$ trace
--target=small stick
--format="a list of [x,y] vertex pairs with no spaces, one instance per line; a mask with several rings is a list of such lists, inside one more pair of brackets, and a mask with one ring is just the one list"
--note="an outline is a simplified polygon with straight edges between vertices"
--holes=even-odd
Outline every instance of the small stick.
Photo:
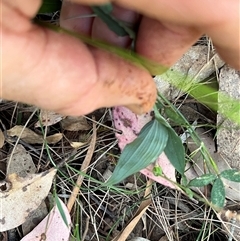
[[[84,173],[88,172],[87,171],[87,169],[92,158],[92,156],[94,152],[96,141],[96,124],[97,123],[93,122],[93,133],[91,141],[85,158],[82,164],[80,171]],[[71,212],[73,206],[77,197],[82,183],[84,178],[82,174],[79,174],[77,181],[74,187],[70,197],[67,204],[68,211]]]

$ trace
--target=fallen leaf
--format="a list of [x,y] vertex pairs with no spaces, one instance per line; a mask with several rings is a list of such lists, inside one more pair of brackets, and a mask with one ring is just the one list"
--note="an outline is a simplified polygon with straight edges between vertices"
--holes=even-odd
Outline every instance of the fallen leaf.
[[[59,199],[60,204],[61,206],[61,210],[58,209],[57,205],[55,205],[47,217],[45,217],[42,221],[37,227],[33,229],[31,233],[30,233],[20,240],[23,241],[69,241],[71,223],[71,219],[68,211],[67,208],[63,202]],[[63,219],[61,211],[63,211],[64,214],[67,220],[68,226],[65,223]]]
[[69,116],[59,122],[64,130],[71,131],[77,131],[90,130],[91,128],[91,127],[87,122],[86,118],[83,116],[75,117],[71,117]]
[[77,149],[87,144],[85,143],[87,142],[70,142],[71,147],[74,147],[72,148]]
[[[13,154],[8,156],[7,161],[7,175],[14,173],[18,175],[20,177],[25,177],[29,174],[34,174],[37,170],[31,156],[22,145],[18,144],[13,150],[14,152]],[[27,219],[22,225],[22,231],[24,235],[25,235],[31,231],[38,224],[39,224],[42,219],[47,215],[48,211],[46,205],[44,201],[42,201],[40,205],[37,209],[32,212],[30,212]]]
[[0,148],[2,148],[4,144],[5,140],[5,138],[3,133],[1,129],[0,130]]
[[52,111],[45,110],[41,110],[39,115],[40,121],[38,121],[35,125],[35,127],[48,126],[54,125],[55,124],[59,122],[66,117],[62,115],[54,112]]
[[25,177],[29,174],[31,174],[35,173],[37,169],[36,168],[34,164],[31,156],[21,144],[19,144],[12,150],[15,152],[10,155],[8,155],[7,162],[7,175],[13,174],[14,173],[18,175],[20,177]]
[[52,135],[46,137],[46,140],[48,144],[54,144],[58,142],[62,139],[63,135],[62,133],[56,133]]
[[0,196],[2,209],[0,213],[0,232],[2,232],[16,227],[20,225],[28,219],[28,215],[32,212],[40,205],[42,201],[48,194],[52,184],[52,181],[56,173],[56,169],[52,169],[49,170],[42,173],[36,174],[28,174],[26,178],[19,177],[16,173],[8,175],[6,179],[0,182]]
[[[44,142],[44,138],[43,136],[38,134],[26,127],[19,125],[17,125],[12,128],[8,130],[7,131],[7,135],[11,136],[12,137],[14,136],[19,137],[24,141],[29,144],[41,144]],[[62,133],[56,133],[56,134],[49,136],[46,137],[46,139],[47,143],[52,144],[54,144],[58,142],[62,139],[63,136]]]
[[[140,132],[143,126],[152,120],[151,112],[146,113],[142,115],[137,115],[132,112],[128,109],[124,107],[114,107],[113,110],[113,118],[114,124],[116,129],[121,130],[122,134],[116,133],[116,136],[118,140],[118,144],[121,150],[129,143],[135,140]],[[164,175],[174,182],[176,181],[175,174],[175,169],[172,165],[167,157],[163,152],[158,158],[157,162],[162,169]],[[154,166],[153,163],[146,168],[139,171],[146,176],[157,182],[161,184],[172,188],[176,188],[176,186],[170,182],[163,178],[158,176],[155,176],[152,171]]]

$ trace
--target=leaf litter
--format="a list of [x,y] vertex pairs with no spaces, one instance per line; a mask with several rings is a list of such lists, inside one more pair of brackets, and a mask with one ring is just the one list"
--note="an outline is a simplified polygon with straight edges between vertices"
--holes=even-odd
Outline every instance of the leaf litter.
[[48,194],[52,184],[52,181],[56,173],[56,169],[53,168],[49,170],[42,173],[36,174],[29,174],[24,178],[19,176],[15,173],[8,175],[7,178],[0,183],[1,188],[0,193],[1,204],[3,208],[0,214],[0,221],[1,219],[0,230],[2,232],[14,228],[20,225],[25,222],[31,212],[33,212],[41,203],[43,199],[45,199]]

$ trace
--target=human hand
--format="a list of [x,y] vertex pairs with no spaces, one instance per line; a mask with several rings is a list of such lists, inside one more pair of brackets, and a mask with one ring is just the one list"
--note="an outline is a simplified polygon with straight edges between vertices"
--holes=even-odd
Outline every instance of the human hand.
[[4,0],[2,3],[2,16],[1,20],[2,40],[2,75],[0,88],[1,98],[23,102],[36,105],[44,109],[48,109],[68,115],[81,115],[86,114],[98,108],[120,105],[126,106],[138,113],[141,113],[149,110],[155,102],[156,94],[156,89],[153,81],[149,73],[145,70],[125,61],[118,57],[97,49],[90,48],[73,37],[57,33],[38,26],[31,23],[30,19],[34,17],[41,4],[40,0],[33,1],[27,0]]
[[[240,4],[239,0],[224,0],[220,1],[214,0],[210,1],[206,0],[199,1],[177,0],[153,0],[149,2],[148,0],[131,1],[127,0],[113,0],[114,3],[137,12],[143,14],[138,33],[138,39],[136,51],[141,54],[168,66],[173,64],[191,45],[199,37],[203,34],[207,34],[212,40],[219,54],[226,62],[236,69],[240,69],[240,34],[239,27],[240,17],[239,12]],[[103,4],[109,2],[109,0],[73,0],[81,4],[96,5]]]
[[[102,106],[125,105],[138,112],[147,111],[155,101],[156,91],[150,75],[145,71],[112,55],[100,50],[89,48],[77,40],[69,36],[52,32],[34,25],[29,21],[35,14],[40,5],[40,0],[33,2],[29,0],[12,0],[2,2],[2,16],[1,20],[2,36],[2,69],[1,98],[34,104],[42,108],[54,110],[69,115],[82,115]],[[152,1],[150,5],[146,0],[139,2],[119,0],[118,3],[147,15],[149,17],[143,17],[139,29],[136,50],[147,57],[168,66],[172,65],[202,33],[207,33],[213,40],[222,57],[236,68],[240,68],[238,37],[238,1],[223,1],[219,2],[213,1],[195,2],[171,0],[167,1],[159,0]],[[107,41],[122,46],[128,45],[128,39],[112,37]],[[106,30],[106,26],[96,27],[95,36],[101,38],[101,34]],[[62,24],[73,29],[79,19],[73,19]],[[64,7],[70,10],[62,14],[62,20],[73,13],[70,7]],[[133,12],[127,11],[130,15],[130,21],[135,21]],[[80,6],[76,9],[79,15],[84,8]],[[89,25],[85,24],[86,29],[77,29],[81,31],[89,31]],[[217,4],[217,11],[212,10]],[[109,37],[110,33],[104,35]],[[101,3],[96,0],[95,3]]]

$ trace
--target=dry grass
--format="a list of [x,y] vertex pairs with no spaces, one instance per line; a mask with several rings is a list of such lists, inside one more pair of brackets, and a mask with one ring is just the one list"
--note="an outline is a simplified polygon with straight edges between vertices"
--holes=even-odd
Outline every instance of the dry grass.
[[[118,157],[120,154],[114,134],[116,130],[112,125],[110,113],[108,109],[95,112],[97,126],[97,136],[96,145],[91,162],[85,175],[79,193],[72,210],[71,215],[73,223],[72,234],[72,240],[87,240],[98,241],[112,240],[119,232],[125,228],[128,222],[132,217],[143,199],[144,192],[146,188],[146,178],[139,174],[133,175],[113,189],[110,189],[102,185],[104,181],[104,173],[107,169],[112,170],[116,164]],[[227,235],[213,210],[196,200],[191,200],[183,194],[177,191],[171,190],[156,183],[152,185],[152,203],[140,220],[129,237],[145,237],[152,241],[158,241],[161,237],[166,236],[166,240],[175,241],[194,241],[198,240],[227,241]],[[64,133],[64,137],[62,141],[53,145],[48,145],[48,153],[44,145],[31,145],[19,140],[19,142],[28,150],[40,172],[48,169],[53,166],[49,158],[49,154],[56,164],[64,161],[66,163],[60,167],[55,183],[55,189],[58,196],[67,204],[69,198],[74,186],[79,173],[80,168],[88,149],[88,144],[84,145],[76,151],[69,145],[69,141],[78,140],[90,140],[93,130],[87,131],[70,132],[62,130],[60,124],[56,124],[43,130],[48,134],[52,134],[58,132]],[[34,124],[38,119],[37,114],[30,119],[32,108],[24,105],[11,102],[2,102],[0,105],[0,118],[2,123],[1,128],[8,129],[18,124],[24,125],[28,121],[28,127],[34,129]],[[16,143],[16,138],[8,138],[0,152],[1,158],[0,166],[1,174],[1,178],[5,179],[6,163],[7,156],[11,153],[11,149]],[[128,189],[128,183],[132,183],[132,189]],[[91,114],[88,118],[89,125],[91,123]]]

